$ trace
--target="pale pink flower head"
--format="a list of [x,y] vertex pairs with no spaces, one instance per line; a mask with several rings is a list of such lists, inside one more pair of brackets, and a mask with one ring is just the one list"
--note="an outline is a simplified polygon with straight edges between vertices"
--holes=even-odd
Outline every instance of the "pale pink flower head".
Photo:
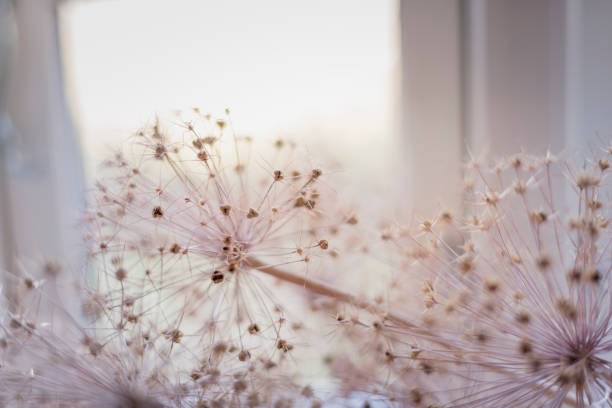
[[[463,407],[512,407],[611,406],[612,364],[612,297],[610,293],[610,279],[612,243],[609,224],[611,212],[607,157],[592,159],[577,170],[550,155],[540,158],[521,154],[491,168],[477,163],[468,170],[467,195],[465,222],[445,212],[433,219],[421,221],[413,233],[408,234],[403,230],[387,232],[386,240],[400,246],[406,258],[403,270],[423,277],[422,299],[425,310],[419,318],[419,329],[392,324],[385,329],[394,340],[395,358],[426,363],[430,372],[444,372],[446,379],[437,381],[423,394],[443,396],[444,406]],[[390,309],[411,313],[398,304]],[[410,353],[406,345],[418,349],[418,353]]]
[[218,333],[228,334],[227,328],[241,339],[257,337],[268,339],[274,346],[286,338],[279,331],[288,326],[285,309],[277,297],[269,279],[258,271],[280,266],[301,276],[314,276],[334,251],[334,236],[340,228],[353,224],[350,216],[340,216],[334,191],[326,181],[326,173],[292,143],[284,140],[262,143],[268,154],[264,160],[252,138],[237,135],[233,132],[229,116],[215,120],[196,111],[168,121],[159,121],[138,133],[126,153],[118,153],[106,163],[108,177],[99,182],[91,218],[93,250],[101,272],[96,285],[103,285],[110,307],[128,316],[120,323],[130,325],[129,315],[148,320],[148,313],[162,307],[165,319],[154,321],[155,326],[166,324],[168,331],[176,330],[190,320],[193,326],[182,332],[209,337],[212,343]]

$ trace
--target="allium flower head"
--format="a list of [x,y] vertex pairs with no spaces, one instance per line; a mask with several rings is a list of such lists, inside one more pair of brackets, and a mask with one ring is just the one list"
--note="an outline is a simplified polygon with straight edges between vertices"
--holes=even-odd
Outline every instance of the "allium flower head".
[[[550,156],[540,158],[518,155],[490,170],[483,166],[472,166],[471,189],[466,220],[464,224],[447,215],[423,222],[413,234],[390,233],[387,239],[403,248],[408,257],[404,269],[421,272],[426,278],[423,288],[424,312],[420,320],[426,331],[391,325],[386,330],[396,348],[395,358],[423,362],[434,372],[444,372],[448,378],[423,391],[424,395],[443,395],[448,407],[512,407],[611,406],[612,370],[612,299],[610,295],[611,237],[609,226],[611,205],[607,189],[608,157],[595,159],[577,171]],[[421,350],[416,355],[407,351],[406,344]]]
[[0,325],[3,336],[0,345],[2,364],[0,368],[0,404],[9,407],[55,407],[166,408],[203,407],[287,405],[294,401],[307,405],[317,406],[317,401],[312,392],[305,394],[302,387],[293,382],[290,372],[280,372],[277,364],[254,350],[252,356],[239,351],[236,346],[221,341],[209,347],[187,339],[176,344],[167,341],[166,336],[181,336],[176,333],[156,334],[138,323],[127,329],[112,321],[113,313],[106,313],[107,319],[98,319],[99,323],[82,325],[60,306],[56,306],[54,322],[26,320],[20,315],[9,312]]
[[[300,151],[291,143],[284,141],[270,143],[268,160],[259,155],[251,138],[233,134],[229,117],[215,120],[196,111],[188,118],[177,118],[174,125],[159,121],[135,135],[130,154],[119,153],[106,163],[108,177],[98,182],[95,209],[91,215],[93,249],[103,271],[96,284],[103,286],[108,308],[123,315],[119,326],[126,327],[142,319],[163,332],[170,342],[179,343],[189,336],[207,337],[212,344],[222,332],[227,340],[228,326],[244,347],[244,339],[258,337],[271,342],[276,353],[285,354],[294,347],[279,330],[288,326],[286,313],[262,271],[270,273],[272,267],[281,266],[303,276],[314,274],[334,250],[332,234],[337,234],[341,225],[351,226],[351,216],[343,216],[335,202],[333,190],[326,185],[324,170],[301,159]],[[162,307],[164,319],[149,320],[150,312]],[[191,329],[185,327],[189,320]]]

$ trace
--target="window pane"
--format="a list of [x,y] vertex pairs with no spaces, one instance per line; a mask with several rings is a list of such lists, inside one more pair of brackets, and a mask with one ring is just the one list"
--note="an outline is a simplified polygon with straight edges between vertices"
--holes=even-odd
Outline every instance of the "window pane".
[[84,137],[84,145],[90,173],[99,159],[95,154],[151,119],[155,113],[197,106],[206,112],[221,113],[226,106],[231,108],[235,127],[240,132],[262,137],[292,136],[296,138],[309,137],[308,143],[326,143],[324,150],[329,151],[341,144],[349,160],[362,161],[367,156],[372,166],[382,162],[392,129],[392,76],[396,64],[394,26],[396,5],[394,1],[286,1],[282,0],[248,1],[176,1],[125,0],[121,1],[68,2],[61,9],[64,59],[70,96],[77,122]]

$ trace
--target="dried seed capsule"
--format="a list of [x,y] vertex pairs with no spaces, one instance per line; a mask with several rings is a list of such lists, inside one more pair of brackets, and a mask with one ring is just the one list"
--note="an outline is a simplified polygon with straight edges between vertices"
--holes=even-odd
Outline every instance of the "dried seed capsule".
[[221,283],[224,279],[224,274],[217,270],[215,270],[212,275],[211,278],[212,282],[216,284]]
[[229,216],[231,209],[232,208],[228,205],[222,205],[224,206],[220,206],[220,210],[223,215],[228,216]]
[[155,206],[152,211],[152,214],[153,218],[160,218],[163,216],[163,212],[160,206]]

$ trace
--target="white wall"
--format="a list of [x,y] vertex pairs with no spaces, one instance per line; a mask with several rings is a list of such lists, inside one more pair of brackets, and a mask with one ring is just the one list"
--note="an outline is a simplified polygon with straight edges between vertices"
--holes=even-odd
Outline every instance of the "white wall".
[[573,80],[575,84],[575,114],[576,130],[571,136],[571,143],[596,147],[601,146],[601,139],[609,142],[612,134],[612,2],[608,0],[587,0],[575,3],[568,0],[568,4],[572,6],[575,29],[573,34],[576,45],[575,58],[571,63],[575,64],[574,76]]
[[612,5],[609,0],[452,0],[444,1],[402,0],[400,4],[403,92],[403,138],[407,141],[402,153],[407,158],[405,172],[411,195],[419,209],[442,198],[453,204],[460,204],[455,188],[457,176],[450,170],[458,167],[466,148],[475,154],[486,153],[493,159],[525,150],[530,153],[544,154],[547,150],[572,157],[578,150],[599,147],[612,136]]
[[403,137],[403,145],[399,154],[404,166],[405,193],[416,212],[427,216],[435,208],[437,203],[456,204],[460,198],[462,178],[461,174],[462,144],[462,118],[461,44],[460,31],[461,13],[459,1],[437,0],[412,0],[400,2],[402,73],[402,95],[401,122]]

